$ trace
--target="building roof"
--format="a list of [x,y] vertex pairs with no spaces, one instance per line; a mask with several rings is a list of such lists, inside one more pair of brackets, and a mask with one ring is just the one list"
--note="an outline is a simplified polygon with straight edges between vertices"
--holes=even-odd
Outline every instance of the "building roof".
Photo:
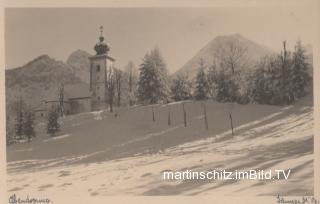
[[46,110],[45,104],[42,102],[36,106],[31,109],[34,111],[42,111]]
[[[89,85],[85,83],[77,83],[79,84],[68,85],[64,86],[64,101],[67,102],[67,100],[78,99],[83,98],[87,98],[91,97],[91,94],[89,90]],[[59,102],[59,92],[57,89],[57,92],[52,94],[44,99],[45,102]]]
[[89,85],[85,83],[80,83],[78,84],[65,86],[64,88],[65,96],[66,99],[85,98],[91,97],[91,95],[89,89]]
[[103,58],[104,57],[114,62],[115,60],[115,59],[106,54],[102,54],[98,55],[90,56],[89,59],[99,58]]

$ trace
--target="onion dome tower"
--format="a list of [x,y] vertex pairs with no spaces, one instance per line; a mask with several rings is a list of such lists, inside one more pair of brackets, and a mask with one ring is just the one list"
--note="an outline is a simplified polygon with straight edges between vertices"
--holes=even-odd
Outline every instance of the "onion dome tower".
[[106,86],[106,82],[108,81],[108,77],[113,73],[114,67],[115,59],[109,56],[108,53],[110,50],[110,46],[104,41],[103,32],[103,28],[104,27],[100,26],[100,33],[99,42],[95,44],[94,48],[96,55],[89,57],[90,63],[90,81],[91,103],[91,110],[98,110],[102,109],[106,107],[107,95],[108,90]]
[[96,55],[107,54],[110,50],[110,49],[109,45],[105,42],[104,43],[103,30],[103,26],[100,26],[100,34],[99,41],[94,47],[95,52],[96,50]]

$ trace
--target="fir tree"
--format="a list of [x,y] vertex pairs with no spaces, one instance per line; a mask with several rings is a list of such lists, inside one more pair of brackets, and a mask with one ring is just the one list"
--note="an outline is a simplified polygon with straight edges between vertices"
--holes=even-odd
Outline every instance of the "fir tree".
[[293,53],[292,64],[292,66],[290,72],[290,91],[293,92],[295,99],[300,98],[306,95],[306,88],[311,78],[309,75],[308,71],[309,67],[308,63],[306,62],[307,58],[305,52],[306,52],[302,45],[301,46],[301,41],[298,41],[295,46],[295,49]]
[[34,126],[34,114],[30,111],[26,111],[25,114],[23,128],[24,135],[28,138],[28,141],[30,141],[32,137],[36,136],[35,135]]
[[17,113],[15,120],[15,135],[17,139],[22,139],[23,135],[23,131],[24,117],[25,105],[21,97],[17,104],[16,109],[16,115]]
[[12,121],[11,123],[10,118],[7,114],[6,119],[6,145],[10,145],[12,142],[12,138],[13,140],[12,136],[14,133],[13,134]]
[[60,124],[58,123],[59,113],[57,109],[52,108],[49,112],[48,114],[47,123],[47,133],[51,135],[52,136],[57,132],[60,130]]
[[189,80],[187,75],[177,75],[177,77],[173,79],[172,84],[171,90],[172,96],[175,101],[187,100],[191,98],[191,91],[192,85],[190,81]]
[[218,73],[217,78],[217,95],[216,97],[217,101],[222,102],[236,102],[238,98],[238,91],[239,89],[236,83],[234,82],[232,74],[226,74],[224,70],[220,70]]
[[160,54],[160,50],[156,48],[149,53],[144,56],[143,62],[140,66],[140,74],[138,84],[138,96],[140,101],[145,103],[149,103],[153,104],[161,102],[167,102],[169,94],[168,81],[168,75],[165,62]]

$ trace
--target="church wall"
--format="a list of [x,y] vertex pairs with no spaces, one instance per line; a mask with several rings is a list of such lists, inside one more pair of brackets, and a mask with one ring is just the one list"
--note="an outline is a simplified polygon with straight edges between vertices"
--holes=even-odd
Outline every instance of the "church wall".
[[91,110],[91,98],[82,98],[80,99],[73,99],[69,100],[70,102],[70,108],[71,114],[75,114],[83,112],[90,112]]

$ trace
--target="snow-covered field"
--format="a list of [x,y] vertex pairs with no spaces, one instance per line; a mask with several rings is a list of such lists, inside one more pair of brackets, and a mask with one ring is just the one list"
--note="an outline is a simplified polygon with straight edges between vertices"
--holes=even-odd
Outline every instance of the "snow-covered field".
[[[38,136],[33,142],[13,145],[8,148],[7,153],[8,164],[7,168],[8,172],[7,181],[9,193],[29,194],[60,195],[76,196],[85,195],[99,196],[110,195],[275,195],[313,195],[313,107],[309,105],[297,104],[292,106],[282,107],[259,105],[231,105],[207,101],[207,107],[209,130],[205,129],[202,106],[200,102],[188,102],[186,106],[188,122],[188,127],[183,126],[182,104],[178,103],[171,104],[171,118],[172,124],[168,127],[168,107],[164,105],[154,106],[156,122],[152,121],[151,106],[117,109],[116,115],[104,112],[95,112],[66,117],[61,119],[62,129],[58,137],[51,138],[44,134],[45,124],[39,124],[37,128]],[[249,180],[238,181],[231,180],[163,181],[162,176],[163,171],[182,171],[186,170],[203,171],[215,169],[240,170],[249,169],[291,169],[289,180],[273,180],[269,181]],[[235,129],[235,136],[231,135],[228,111],[231,107]]]

